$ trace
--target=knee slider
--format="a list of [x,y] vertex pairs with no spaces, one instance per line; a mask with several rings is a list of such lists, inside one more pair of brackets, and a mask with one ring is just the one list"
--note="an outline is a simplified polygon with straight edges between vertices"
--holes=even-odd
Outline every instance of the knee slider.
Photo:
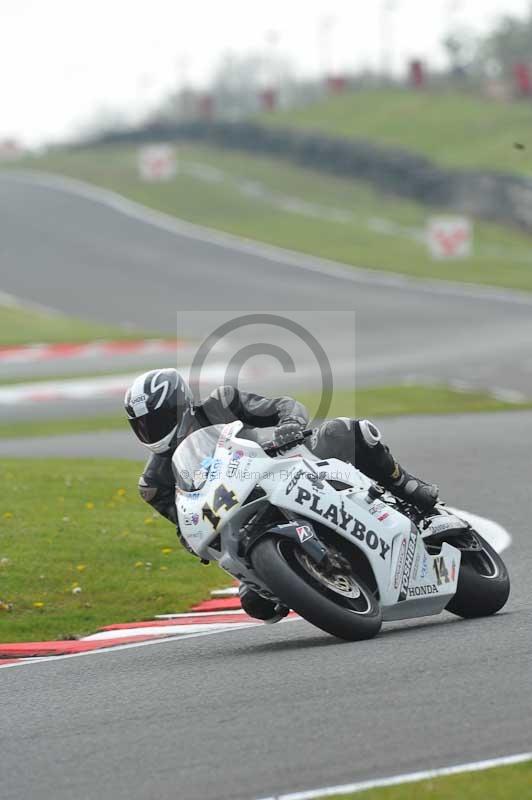
[[143,476],[141,476],[138,483],[138,487],[139,493],[142,499],[150,504],[157,495],[157,487],[151,486],[148,484]]
[[374,447],[381,442],[381,435],[379,430],[370,420],[361,420],[359,423],[360,430],[365,443],[370,447]]
[[351,429],[351,420],[348,418],[340,417],[327,421],[325,424],[325,431],[327,435],[333,438],[343,438]]

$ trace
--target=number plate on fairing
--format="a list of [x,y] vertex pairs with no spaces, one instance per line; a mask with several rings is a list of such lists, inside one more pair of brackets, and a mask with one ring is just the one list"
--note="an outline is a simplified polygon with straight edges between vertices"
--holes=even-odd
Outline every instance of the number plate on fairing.
[[383,605],[383,616],[385,620],[401,619],[440,613],[445,607],[456,591],[457,587],[461,556],[460,551],[445,542],[439,555],[433,556],[428,553],[422,539],[413,525],[409,537],[401,539],[394,549],[391,592],[396,601]]

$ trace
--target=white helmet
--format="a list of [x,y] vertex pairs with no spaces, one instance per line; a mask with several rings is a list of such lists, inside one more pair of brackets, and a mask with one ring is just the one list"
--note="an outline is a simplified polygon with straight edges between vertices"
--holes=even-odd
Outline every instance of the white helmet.
[[124,404],[129,423],[140,442],[155,453],[163,453],[173,448],[190,430],[194,414],[192,390],[175,369],[167,368],[147,372],[139,376],[125,393]]

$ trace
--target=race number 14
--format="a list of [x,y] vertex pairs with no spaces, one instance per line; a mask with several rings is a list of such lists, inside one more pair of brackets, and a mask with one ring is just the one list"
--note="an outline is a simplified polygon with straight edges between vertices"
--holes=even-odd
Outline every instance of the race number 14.
[[215,531],[219,524],[221,517],[217,512],[223,509],[228,510],[237,504],[238,500],[233,492],[228,490],[222,483],[216,489],[214,494],[212,507],[206,502],[202,508],[202,517],[210,522]]
[[441,586],[444,582],[449,584],[450,580],[449,573],[446,566],[445,561],[443,557],[439,557],[434,560],[434,568],[438,585]]

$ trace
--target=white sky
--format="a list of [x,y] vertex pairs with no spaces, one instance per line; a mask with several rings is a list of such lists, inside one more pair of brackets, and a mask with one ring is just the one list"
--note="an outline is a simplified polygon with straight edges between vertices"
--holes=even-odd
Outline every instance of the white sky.
[[398,71],[409,57],[418,57],[439,65],[444,57],[439,44],[451,21],[484,31],[503,13],[525,14],[531,0],[313,0],[105,0],[0,0],[0,137],[14,136],[29,145],[69,135],[99,110],[113,107],[135,113],[149,108],[170,89],[179,86],[184,74],[190,84],[205,86],[222,54],[229,52],[243,54],[266,48],[268,31],[278,32],[277,51],[289,56],[298,74],[317,74],[324,60],[323,42],[318,35],[319,24],[329,20],[330,66],[338,70],[378,65],[381,59],[381,7],[386,2],[397,7],[390,14],[392,35],[391,63]]

